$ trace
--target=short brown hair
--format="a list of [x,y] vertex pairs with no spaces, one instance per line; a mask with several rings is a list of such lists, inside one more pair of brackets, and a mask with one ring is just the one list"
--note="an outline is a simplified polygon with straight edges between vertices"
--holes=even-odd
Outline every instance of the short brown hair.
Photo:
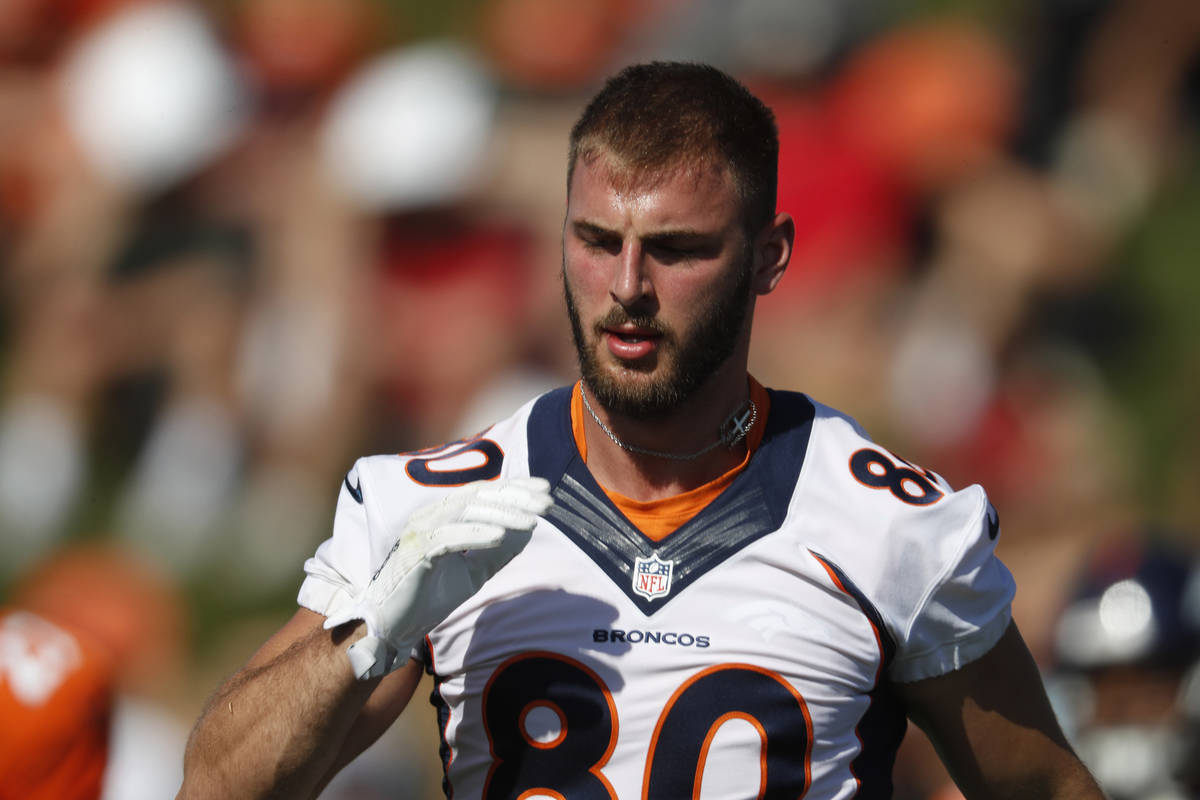
[[746,224],[753,229],[767,223],[775,214],[779,143],[774,116],[770,109],[737,80],[710,65],[684,62],[654,62],[629,66],[608,80],[599,92],[592,98],[571,130],[568,160],[568,188],[578,159],[606,153],[617,158],[622,166],[638,172],[653,172],[675,166],[689,166],[715,157],[728,168],[741,201]]

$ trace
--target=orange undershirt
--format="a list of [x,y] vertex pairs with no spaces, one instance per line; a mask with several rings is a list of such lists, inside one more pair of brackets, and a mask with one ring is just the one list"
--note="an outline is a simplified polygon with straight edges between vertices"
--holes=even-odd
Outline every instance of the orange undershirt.
[[[758,410],[758,419],[747,436],[747,454],[739,464],[715,479],[696,488],[679,494],[653,501],[638,501],[601,486],[606,494],[623,514],[650,539],[657,542],[679,528],[714,500],[744,469],[763,438],[769,409],[769,395],[759,382],[749,376],[750,396]],[[583,421],[584,410],[579,382],[572,393],[571,410],[571,424],[576,445],[583,461],[587,462],[588,453]]]

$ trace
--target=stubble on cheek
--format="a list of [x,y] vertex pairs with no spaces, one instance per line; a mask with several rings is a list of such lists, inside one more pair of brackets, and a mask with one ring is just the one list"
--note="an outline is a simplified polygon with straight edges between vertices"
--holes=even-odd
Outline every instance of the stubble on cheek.
[[[728,285],[713,293],[708,302],[691,311],[689,331],[684,336],[654,316],[615,306],[590,327],[590,337],[582,320],[567,277],[564,264],[562,275],[565,301],[583,381],[592,396],[608,409],[634,418],[649,419],[665,416],[689,398],[732,353],[743,327],[751,290],[748,264],[730,276]],[[660,337],[655,353],[636,361],[622,361],[611,367],[605,366],[604,329],[628,323],[653,331]]]

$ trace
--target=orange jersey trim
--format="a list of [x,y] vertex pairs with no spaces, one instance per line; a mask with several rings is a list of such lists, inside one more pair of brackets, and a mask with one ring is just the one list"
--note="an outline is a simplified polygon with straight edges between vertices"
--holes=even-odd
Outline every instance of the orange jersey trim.
[[760,738],[759,788],[755,796],[756,800],[763,800],[767,787],[767,767],[766,750],[768,739],[766,730],[758,719],[743,711],[736,710],[727,712],[719,717],[711,724],[702,744],[701,751],[696,767],[693,785],[692,800],[700,800],[702,781],[712,743],[720,727],[732,719],[739,719],[746,722],[755,728]]
[[[694,489],[679,494],[653,501],[640,501],[627,497],[602,486],[601,488],[618,509],[644,534],[653,541],[660,541],[690,520],[721,494],[745,468],[763,439],[770,402],[766,389],[753,376],[748,376],[751,398],[758,408],[759,419],[747,437],[747,454],[739,464],[715,479]],[[583,461],[587,462],[588,452],[583,420],[584,411],[580,383],[577,382],[573,391],[570,409],[572,430],[576,445]]]

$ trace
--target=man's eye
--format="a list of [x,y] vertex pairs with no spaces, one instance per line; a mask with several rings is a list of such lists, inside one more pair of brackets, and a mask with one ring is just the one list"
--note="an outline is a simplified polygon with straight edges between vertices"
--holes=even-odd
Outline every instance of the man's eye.
[[602,252],[613,254],[620,252],[621,243],[617,240],[599,239],[588,239],[586,238],[582,240],[584,248],[589,251],[596,252]]
[[680,246],[675,246],[664,244],[658,244],[653,247],[653,254],[658,260],[668,263],[690,260],[695,257],[695,253],[691,248]]

